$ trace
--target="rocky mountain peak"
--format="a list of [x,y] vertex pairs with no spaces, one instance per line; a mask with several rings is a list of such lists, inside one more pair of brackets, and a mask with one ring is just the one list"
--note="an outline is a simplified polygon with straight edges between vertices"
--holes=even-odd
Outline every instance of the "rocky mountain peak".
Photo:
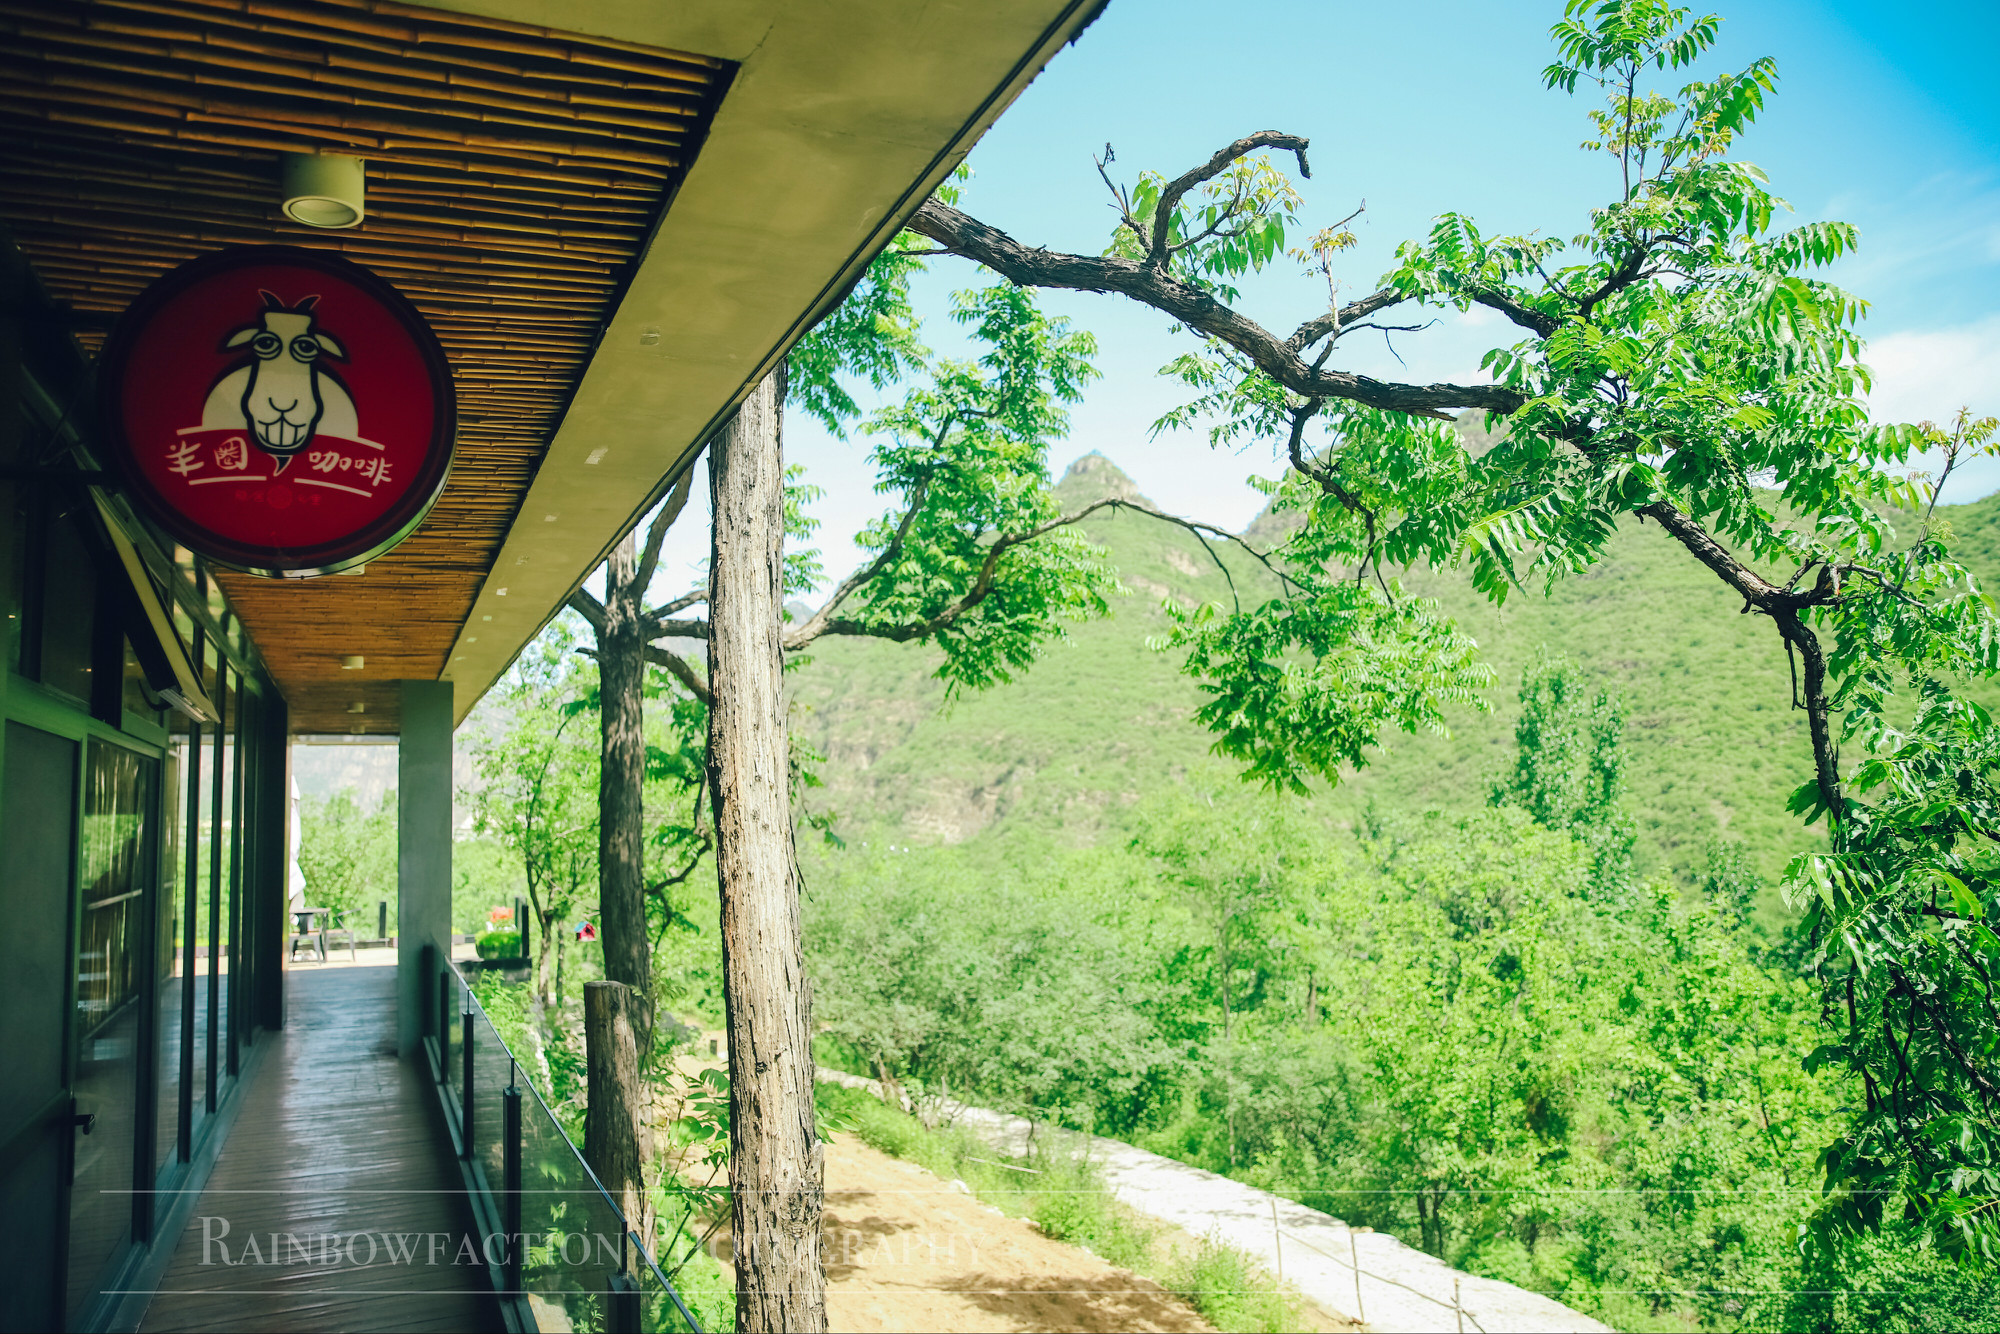
[[1067,510],[1103,499],[1114,498],[1132,501],[1153,508],[1153,502],[1139,491],[1133,480],[1101,453],[1093,451],[1075,460],[1055,489],[1058,501]]

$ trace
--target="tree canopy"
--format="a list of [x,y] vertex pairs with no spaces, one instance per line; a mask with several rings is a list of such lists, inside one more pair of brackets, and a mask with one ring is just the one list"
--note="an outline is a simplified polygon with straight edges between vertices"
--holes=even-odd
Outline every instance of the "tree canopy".
[[[1770,624],[1811,730],[1814,764],[1791,807],[1827,829],[1828,845],[1795,861],[1786,888],[1803,913],[1832,1034],[1811,1059],[1853,1071],[1866,1103],[1827,1151],[1822,1235],[1880,1223],[1894,1203],[1949,1247],[1990,1256],[2000,1242],[2000,1020],[1991,998],[2000,945],[1987,923],[1999,903],[1993,723],[1957,685],[2000,668],[1993,608],[1927,518],[1942,478],[1914,484],[1900,472],[1925,447],[1957,460],[1992,447],[1993,426],[1963,420],[1947,428],[1872,422],[1859,324],[1867,305],[1822,274],[1859,242],[1844,222],[1783,223],[1788,206],[1737,149],[1777,84],[1771,59],[1706,77],[1721,20],[1663,0],[1570,0],[1543,80],[1553,91],[1598,93],[1586,149],[1604,155],[1612,186],[1575,229],[1491,237],[1468,215],[1445,213],[1362,298],[1337,302],[1346,219],[1302,238],[1299,200],[1271,153],[1289,154],[1306,175],[1308,140],[1271,130],[1244,137],[1178,177],[1149,173],[1122,187],[1100,161],[1119,216],[1105,253],[1079,256],[1029,246],[937,199],[917,212],[912,230],[1021,284],[1120,293],[1155,308],[1201,339],[1168,369],[1191,393],[1161,428],[1207,423],[1217,442],[1271,440],[1289,470],[1272,490],[1299,525],[1271,559],[1287,576],[1282,594],[1255,606],[1185,611],[1171,639],[1211,697],[1200,716],[1251,779],[1294,790],[1362,762],[1384,726],[1438,726],[1440,704],[1472,698],[1485,677],[1472,646],[1429,605],[1402,594],[1388,567],[1463,563],[1494,602],[1592,569],[1621,520],[1655,525]],[[1339,369],[1340,341],[1410,305],[1499,311],[1519,334],[1484,357],[1490,384],[1393,384]],[[1291,258],[1329,287],[1328,309],[1286,334],[1244,314],[1235,280]],[[1482,408],[1501,438],[1480,453],[1438,419],[1447,408]]]

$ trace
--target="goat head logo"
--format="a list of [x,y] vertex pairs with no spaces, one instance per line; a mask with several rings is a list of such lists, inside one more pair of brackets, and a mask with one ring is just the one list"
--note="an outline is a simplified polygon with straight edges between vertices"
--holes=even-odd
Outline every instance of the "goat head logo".
[[276,459],[276,472],[309,446],[318,432],[353,439],[359,432],[352,398],[323,362],[327,358],[345,360],[348,354],[334,336],[317,325],[314,309],[320,298],[312,294],[289,306],[272,292],[259,290],[263,305],[256,322],[237,328],[226,337],[222,350],[248,349],[253,359],[225,373],[212,388],[204,406],[202,426],[247,429],[259,448]]

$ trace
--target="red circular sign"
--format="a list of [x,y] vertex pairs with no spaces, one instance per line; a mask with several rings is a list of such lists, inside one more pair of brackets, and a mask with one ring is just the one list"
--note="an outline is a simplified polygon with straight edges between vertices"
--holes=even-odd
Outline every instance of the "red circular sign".
[[275,577],[331,573],[366,561],[405,539],[429,512],[448,476],[455,431],[455,403],[449,366],[437,341],[414,307],[384,280],[338,255],[289,247],[250,247],[210,254],[182,265],[154,282],[121,318],[100,359],[100,386],[113,461],[133,498],[178,542],[224,566]]

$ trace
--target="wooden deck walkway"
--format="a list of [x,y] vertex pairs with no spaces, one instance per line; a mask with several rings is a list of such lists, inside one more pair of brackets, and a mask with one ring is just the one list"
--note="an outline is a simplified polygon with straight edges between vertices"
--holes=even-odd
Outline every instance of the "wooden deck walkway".
[[261,1063],[203,1194],[140,1326],[143,1331],[285,1330],[289,1331],[498,1330],[500,1320],[482,1268],[467,1262],[469,1212],[456,1166],[429,1102],[436,1095],[414,1065],[395,1058],[394,967],[291,971],[286,1030],[259,1040],[275,1044]]

